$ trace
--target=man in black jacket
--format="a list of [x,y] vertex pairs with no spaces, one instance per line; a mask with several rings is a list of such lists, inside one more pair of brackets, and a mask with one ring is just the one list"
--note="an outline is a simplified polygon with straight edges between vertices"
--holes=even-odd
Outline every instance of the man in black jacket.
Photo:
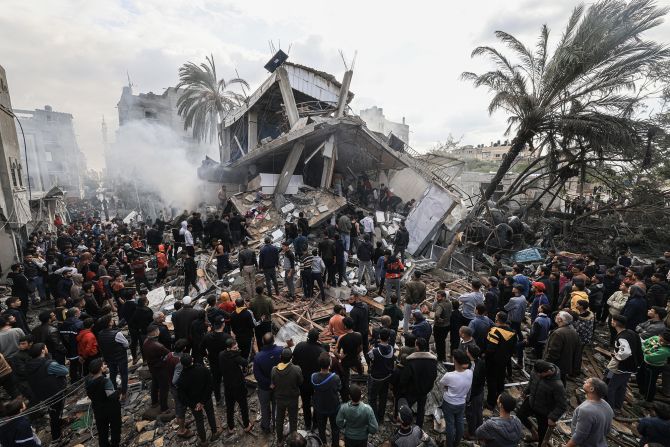
[[191,304],[191,297],[187,296],[182,299],[182,308],[180,309],[172,315],[172,321],[174,328],[174,334],[176,340],[183,338],[188,339],[191,325],[198,317],[198,316],[205,311],[194,309]]
[[[100,447],[118,447],[120,443],[121,427],[121,409],[118,392],[115,389],[111,381],[107,376],[109,370],[107,366],[101,358],[92,360],[89,366],[89,374],[86,378],[85,384],[87,395],[91,401],[91,403],[98,433],[98,442]],[[109,437],[111,431],[111,442]]]
[[226,349],[219,356],[219,363],[223,376],[225,401],[226,405],[226,415],[228,427],[228,434],[232,434],[234,429],[235,404],[238,403],[245,431],[249,432],[253,427],[249,420],[247,394],[244,376],[244,371],[248,364],[248,359],[241,356],[237,344],[232,337],[226,341]]
[[368,351],[369,349],[369,312],[368,305],[362,302],[358,291],[354,291],[349,299],[349,304],[353,306],[349,313],[354,323],[353,328],[354,331],[360,333],[362,338],[362,348],[366,362],[369,363]]
[[374,249],[370,241],[369,235],[365,235],[363,242],[357,247],[358,269],[358,283],[363,285],[363,280],[365,277],[365,285],[370,288],[371,279],[375,279],[375,273],[373,263],[376,263],[376,260],[373,260],[373,253]]
[[255,326],[254,322],[254,318],[251,312],[245,305],[244,299],[240,298],[235,300],[236,310],[231,315],[230,325],[240,349],[240,353],[244,359],[248,360],[251,352]]
[[652,283],[647,292],[647,298],[650,306],[657,306],[666,307],[668,296],[669,289],[668,284],[665,279],[661,273],[654,273],[651,278],[651,283]]
[[199,294],[200,289],[197,283],[197,265],[194,259],[188,252],[184,252],[184,282],[185,280],[184,297],[189,296],[189,290],[190,286],[194,287]]
[[377,421],[384,421],[384,416],[387,404],[388,391],[391,377],[393,373],[395,360],[394,349],[389,343],[391,332],[388,328],[382,328],[379,332],[379,340],[368,354],[370,360],[368,387],[368,401],[374,412]]
[[267,237],[264,240],[265,245],[260,249],[258,261],[258,267],[263,270],[265,278],[268,296],[272,296],[272,286],[274,285],[276,296],[279,296],[279,289],[276,275],[276,271],[279,265],[279,250],[272,243],[271,238]]
[[113,328],[113,321],[111,315],[106,315],[97,322],[99,326],[103,328],[96,335],[100,351],[110,371],[110,380],[116,389],[116,380],[117,374],[121,374],[121,392],[120,399],[124,400],[127,392],[128,384],[128,368],[127,351],[129,344],[124,335],[118,330]]
[[147,335],[147,327],[153,323],[153,312],[148,306],[149,301],[145,294],[138,298],[135,310],[131,318],[128,322],[129,331],[131,338],[131,343],[130,348],[133,361],[133,365],[137,363],[137,347],[140,346],[140,353],[144,359],[142,348]]
[[318,329],[314,328],[308,332],[307,340],[297,344],[294,349],[292,359],[293,363],[301,368],[303,377],[303,381],[300,387],[300,393],[305,421],[305,425],[308,430],[316,429],[316,417],[313,418],[311,403],[314,390],[311,381],[312,374],[319,371],[318,359],[320,354],[326,351],[318,339],[320,333]]
[[146,237],[147,243],[154,253],[158,251],[158,247],[162,242],[162,233],[158,229],[158,227],[155,223],[146,233]]
[[218,405],[221,401],[221,392],[222,374],[219,363],[219,354],[225,350],[227,340],[232,337],[224,331],[224,324],[222,320],[217,320],[212,323],[212,331],[207,333],[204,337],[202,343],[202,350],[207,358],[212,377],[214,396]]
[[407,357],[405,367],[402,369],[400,381],[407,385],[406,394],[406,398],[410,407],[417,403],[416,422],[417,426],[422,427],[425,414],[425,406],[428,393],[433,389],[435,381],[437,378],[437,358],[429,352],[429,346],[427,340],[420,338],[414,343],[417,351],[411,354]]
[[[554,427],[567,408],[567,400],[564,386],[560,378],[561,373],[556,365],[539,359],[534,365],[534,369],[527,387],[524,392],[524,400],[517,413],[520,420],[531,432],[534,442],[542,442],[549,426]],[[532,415],[537,421],[537,432],[528,419]]]
[[626,329],[626,317],[621,315],[613,315],[611,321],[611,325],[616,333],[614,345],[614,351],[611,359],[607,366],[606,380],[608,385],[607,401],[615,412],[620,412],[622,408],[627,387],[630,376],[637,371],[643,361],[643,355],[640,336],[631,329]]
[[207,440],[204,422],[203,411],[205,412],[211,431],[209,442],[214,442],[219,438],[223,430],[218,428],[216,422],[214,408],[212,402],[212,383],[211,376],[206,367],[198,364],[194,365],[192,357],[188,354],[182,354],[180,361],[183,369],[177,382],[177,388],[180,401],[191,409],[195,418],[196,426],[201,445],[206,445]]
[[336,254],[334,241],[330,239],[327,232],[324,232],[322,241],[318,245],[319,257],[320,255],[326,267],[326,271],[324,275],[324,281],[327,286],[336,286],[335,271],[336,273]]
[[12,281],[11,296],[20,298],[21,302],[20,308],[24,319],[27,319],[27,314],[30,302],[29,299],[30,294],[34,292],[34,288],[33,287],[24,273],[24,268],[22,264],[16,263],[11,266],[11,271],[6,277]]
[[77,307],[73,307],[67,310],[67,318],[59,326],[59,332],[66,348],[67,352],[66,357],[69,362],[70,378],[70,383],[73,383],[77,381],[81,378],[81,364],[79,360],[76,337],[83,328],[83,321],[79,319],[81,312]]
[[62,342],[59,332],[54,325],[56,321],[56,316],[54,311],[46,310],[39,313],[39,318],[41,325],[33,329],[32,334],[34,339],[34,343],[44,343],[47,347],[52,355],[53,359],[62,365],[64,365],[67,351]]
[[405,250],[407,249],[409,242],[409,233],[405,226],[405,222],[402,221],[394,239],[394,256],[400,255],[401,261],[404,265],[405,261]]

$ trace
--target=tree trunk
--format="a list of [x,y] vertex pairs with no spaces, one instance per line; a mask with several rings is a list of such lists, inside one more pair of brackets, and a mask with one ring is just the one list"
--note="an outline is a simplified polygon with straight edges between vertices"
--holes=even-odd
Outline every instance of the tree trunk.
[[511,147],[491,181],[481,197],[465,218],[462,220],[454,230],[454,236],[445,253],[442,255],[437,264],[437,268],[444,268],[447,264],[456,247],[457,241],[456,235],[465,231],[471,221],[477,218],[483,207],[483,204],[489,200],[493,195],[497,187],[511,167],[514,161],[526,145],[532,139],[533,134],[530,130],[524,129],[520,129],[513,141]]

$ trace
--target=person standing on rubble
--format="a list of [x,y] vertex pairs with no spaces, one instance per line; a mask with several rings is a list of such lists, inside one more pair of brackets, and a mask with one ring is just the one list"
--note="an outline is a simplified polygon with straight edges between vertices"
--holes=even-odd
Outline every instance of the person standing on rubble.
[[446,339],[449,333],[450,327],[450,322],[452,311],[452,306],[451,302],[447,297],[445,290],[438,290],[436,296],[436,300],[433,306],[434,318],[433,331],[433,335],[435,343],[435,349],[438,361],[442,363],[446,361]]
[[218,361],[220,353],[225,350],[227,340],[232,337],[224,331],[224,322],[221,320],[216,320],[212,322],[212,331],[208,332],[203,338],[201,346],[202,353],[207,356],[210,372],[212,377],[212,381],[214,396],[218,406],[221,402],[221,396],[222,372]]
[[307,340],[297,344],[293,350],[292,362],[301,369],[303,380],[300,386],[300,395],[302,403],[302,409],[306,430],[317,430],[317,422],[316,415],[312,409],[312,398],[314,393],[314,389],[311,380],[311,376],[319,371],[319,366],[318,361],[320,354],[325,352],[324,345],[319,342],[320,331],[315,328],[311,328],[307,335]]
[[478,278],[471,281],[471,292],[461,295],[457,298],[461,305],[460,307],[461,319],[459,327],[462,326],[468,326],[471,321],[475,318],[475,309],[478,304],[484,304],[484,296],[481,292],[481,282]]
[[583,389],[586,394],[587,399],[583,402],[575,409],[571,423],[572,436],[565,447],[589,446],[598,447],[608,447],[607,437],[610,432],[613,418],[613,412],[610,406],[604,399],[607,393],[607,385],[601,380],[597,378],[589,378],[584,382]]
[[288,291],[288,297],[289,301],[295,301],[295,283],[296,261],[294,253],[290,249],[290,243],[286,240],[282,242],[283,265],[284,273],[284,281]]
[[530,291],[531,285],[530,279],[524,275],[525,266],[522,264],[515,264],[513,267],[513,280],[515,284],[519,284],[523,287],[521,293],[527,300],[530,295]]
[[[385,266],[384,264],[385,276],[386,302],[390,302],[391,289],[395,287],[396,296],[400,302],[401,294],[400,288],[401,286],[400,281],[404,273],[405,268],[403,263],[395,256],[389,253],[385,257]],[[405,332],[407,332],[409,323],[408,314],[407,302],[405,308],[405,313],[404,326]]]
[[394,369],[395,358],[393,346],[389,344],[391,333],[390,329],[382,328],[379,332],[379,339],[373,348],[369,351],[368,355],[370,362],[368,384],[368,400],[377,420],[383,422],[387,405],[389,385]]
[[224,274],[232,269],[229,258],[229,252],[226,251],[224,246],[221,240],[218,240],[215,250],[214,256],[216,259],[216,263],[217,277],[220,281],[222,279]]
[[352,307],[349,313],[350,316],[353,321],[353,330],[361,334],[362,338],[362,348],[365,360],[369,363],[368,353],[369,345],[369,308],[367,304],[361,301],[360,293],[355,289],[349,299],[349,303]]
[[616,413],[620,413],[622,409],[627,388],[628,383],[631,375],[637,372],[643,361],[642,347],[640,337],[633,331],[626,328],[626,318],[621,315],[614,315],[611,319],[611,326],[615,332],[614,351],[608,364],[605,378],[608,385],[607,401]]
[[[98,442],[100,447],[110,446],[111,447],[118,447],[120,443],[121,429],[121,408],[118,393],[115,389],[111,381],[107,376],[109,369],[102,359],[98,358],[91,361],[89,368],[90,373],[86,378],[85,386],[87,395],[91,401],[97,429],[98,431]],[[109,437],[111,433],[111,442]]]
[[246,360],[248,360],[252,349],[255,325],[254,317],[252,313],[245,305],[245,301],[241,298],[237,298],[235,301],[236,310],[231,314],[231,329],[235,336],[236,341],[239,347],[241,356]]
[[319,289],[322,302],[325,302],[325,294],[324,275],[326,271],[326,266],[322,258],[320,257],[317,249],[312,250],[311,272],[309,277],[311,277],[311,281],[308,287],[310,290],[310,295],[313,296],[313,291],[315,281]]
[[244,281],[246,290],[249,298],[253,297],[256,283],[255,276],[258,266],[256,255],[254,250],[248,248],[248,242],[246,239],[241,241],[242,247],[238,255],[239,267]]
[[283,348],[275,344],[275,339],[271,332],[269,332],[263,335],[262,340],[263,346],[255,356],[253,360],[253,372],[257,385],[257,390],[259,406],[259,411],[261,415],[261,429],[266,434],[270,435],[275,418],[276,410],[276,403],[271,386],[271,373],[274,367],[279,364],[281,355]]
[[152,408],[160,404],[160,412],[165,415],[168,411],[168,400],[169,386],[170,382],[167,373],[168,369],[165,360],[170,351],[158,341],[159,332],[158,327],[152,324],[147,328],[147,337],[143,345],[143,358],[148,367],[152,377],[151,386],[151,402]]
[[416,339],[415,344],[416,351],[407,356],[405,365],[400,373],[400,384],[407,388],[396,397],[406,397],[409,407],[413,407],[415,403],[417,404],[416,419],[416,424],[422,428],[425,414],[425,408],[428,394],[432,391],[437,377],[437,358],[429,352],[429,345],[427,340],[423,339]]
[[273,284],[276,292],[275,296],[279,297],[279,288],[276,274],[279,263],[279,250],[273,245],[270,237],[265,237],[264,241],[265,245],[260,250],[258,264],[263,271],[265,278],[268,296],[272,296],[272,286]]
[[567,375],[575,373],[576,365],[580,365],[581,342],[577,333],[572,324],[573,318],[571,314],[565,311],[559,311],[555,318],[555,323],[559,327],[550,333],[544,355],[544,360],[558,366],[561,373],[561,377],[564,387],[566,386]]
[[304,212],[300,211],[302,212],[299,212],[297,224],[299,231],[303,236],[307,237],[309,234],[310,226],[309,228],[309,223],[308,219],[304,216]]
[[653,402],[656,391],[657,380],[670,356],[670,330],[666,330],[661,336],[654,336],[642,341],[642,351],[644,358],[637,373],[636,378],[640,393],[646,402]]
[[274,312],[274,305],[271,298],[263,294],[263,286],[257,286],[255,296],[250,300],[249,309],[253,314],[256,324],[254,331],[257,343],[257,347],[259,352],[263,345],[262,339],[265,334],[272,331],[272,315]]
[[231,238],[231,244],[233,248],[238,246],[242,238],[244,219],[237,211],[233,211],[233,215],[230,219],[229,223],[229,227]]
[[374,213],[370,212],[367,216],[363,218],[360,222],[363,227],[363,232],[365,236],[369,236],[371,243],[374,243],[375,238],[375,234],[374,230],[375,226],[374,217]]
[[334,241],[330,239],[327,232],[323,232],[323,240],[318,245],[319,254],[325,264],[324,281],[326,288],[336,286],[335,271],[336,273],[336,254]]
[[161,244],[157,246],[156,258],[157,270],[157,274],[155,282],[155,286],[159,286],[165,279],[167,275],[169,264],[167,256],[165,252],[165,245]]
[[366,235],[362,243],[360,243],[357,250],[358,266],[358,284],[362,284],[365,277],[365,286],[370,287],[371,282],[371,277],[374,277],[374,272],[372,263],[373,249],[372,244],[370,243],[368,235]]
[[188,254],[193,257],[195,256],[194,239],[192,233],[192,226],[185,221],[181,222],[181,228],[178,233],[184,238],[184,243],[185,249]]
[[345,245],[340,236],[340,234],[334,234],[335,252],[335,260],[336,264],[335,269],[338,277],[337,282],[337,286],[340,287],[344,281],[348,287],[349,283],[346,273],[346,266],[348,254],[345,248]]
[[303,375],[300,367],[292,363],[292,352],[290,348],[286,348],[281,352],[280,362],[277,366],[273,367],[271,374],[271,385],[276,401],[277,406],[276,425],[277,441],[280,446],[283,441],[284,422],[287,412],[289,421],[289,432],[293,432],[297,430],[298,424],[298,412],[299,406],[300,386],[303,381]]
[[199,294],[200,289],[197,283],[197,265],[191,254],[187,251],[184,255],[184,263],[183,267],[184,273],[184,297],[188,296],[190,292],[189,293],[190,285],[194,287]]
[[405,261],[405,250],[407,249],[409,242],[409,233],[405,226],[405,221],[401,221],[399,228],[395,236],[394,241],[394,253],[396,256],[400,255],[401,261],[404,265]]
[[506,313],[501,311],[496,314],[495,327],[491,328],[487,337],[487,344],[485,352],[486,366],[487,396],[487,407],[491,409],[495,408],[498,396],[504,391],[506,368],[510,361],[516,347],[517,339],[516,333],[508,326],[508,317]]
[[349,399],[349,389],[350,369],[354,368],[361,375],[363,370],[360,358],[360,354],[362,350],[362,335],[354,330],[354,320],[350,317],[345,317],[344,322],[345,334],[339,337],[336,342],[335,351],[339,357],[342,370],[340,375],[342,384],[341,393],[342,401],[345,402]]
[[235,418],[235,404],[238,404],[240,411],[245,432],[251,432],[253,425],[250,421],[248,411],[248,407],[247,392],[245,380],[245,372],[248,365],[248,358],[243,357],[234,338],[231,338],[226,341],[226,349],[220,353],[219,360],[220,368],[223,373],[224,391],[228,429],[228,435],[234,434]]
[[344,244],[345,251],[349,252],[351,247],[351,232],[352,224],[351,220],[347,214],[343,213],[337,220],[337,227],[339,231],[340,237]]

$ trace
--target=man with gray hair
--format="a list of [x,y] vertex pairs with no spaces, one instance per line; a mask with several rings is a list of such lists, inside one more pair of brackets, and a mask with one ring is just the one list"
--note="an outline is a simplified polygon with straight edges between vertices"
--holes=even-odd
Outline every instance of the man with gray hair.
[[614,414],[612,408],[604,399],[607,394],[607,385],[601,380],[597,378],[589,378],[584,382],[583,389],[586,394],[587,399],[575,409],[571,423],[572,436],[565,447],[587,446],[592,447],[607,447],[607,435],[610,431]]
[[555,321],[558,327],[549,336],[544,356],[544,360],[558,366],[561,373],[561,379],[565,387],[567,375],[579,373],[577,369],[580,364],[581,348],[581,344],[579,336],[572,325],[573,319],[572,315],[565,311],[559,311],[555,318]]

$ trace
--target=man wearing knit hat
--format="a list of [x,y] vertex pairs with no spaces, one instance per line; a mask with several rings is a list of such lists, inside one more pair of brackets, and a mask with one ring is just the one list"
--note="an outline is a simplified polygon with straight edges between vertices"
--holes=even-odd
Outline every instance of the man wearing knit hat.
[[536,281],[532,283],[532,287],[531,289],[534,295],[532,300],[530,309],[531,323],[535,320],[539,312],[539,307],[544,304],[549,305],[549,301],[545,293],[545,287],[544,283]]

